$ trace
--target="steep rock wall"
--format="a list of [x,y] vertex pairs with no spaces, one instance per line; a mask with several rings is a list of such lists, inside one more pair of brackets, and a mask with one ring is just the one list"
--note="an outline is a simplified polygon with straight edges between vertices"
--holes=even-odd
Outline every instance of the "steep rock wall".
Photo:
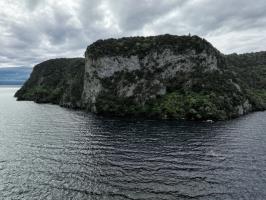
[[98,113],[120,115],[136,115],[169,118],[204,119],[211,118],[222,119],[226,119],[238,116],[246,113],[251,110],[251,106],[245,96],[233,74],[227,68],[224,56],[205,40],[198,37],[164,35],[145,38],[141,37],[125,38],[113,40],[98,41],[87,48],[85,55],[85,69],[83,99],[83,104],[88,110]]
[[123,116],[127,115],[133,117],[137,116],[146,117],[183,119],[196,120],[222,120],[229,119],[243,115],[251,111],[266,110],[265,72],[266,52],[236,55],[223,55],[205,40],[196,36],[182,36],[162,35],[150,37],[134,37],[117,39],[99,40],[89,46],[85,53],[85,58],[63,59],[55,59],[46,61],[35,66],[30,78],[15,95],[18,100],[30,100],[40,103],[52,103],[73,108],[80,108],[97,113]]

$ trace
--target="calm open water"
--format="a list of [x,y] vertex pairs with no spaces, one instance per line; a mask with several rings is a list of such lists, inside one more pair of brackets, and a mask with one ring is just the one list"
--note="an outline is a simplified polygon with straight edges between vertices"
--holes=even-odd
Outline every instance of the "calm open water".
[[232,121],[211,124],[205,123],[122,119],[99,117],[79,111],[68,110],[55,105],[37,104],[30,102],[18,102],[12,97],[17,88],[0,87],[0,199],[21,199],[25,200],[38,199],[78,199],[105,199],[109,200],[130,199],[205,199],[234,199],[261,200],[266,199],[266,112],[254,113]]

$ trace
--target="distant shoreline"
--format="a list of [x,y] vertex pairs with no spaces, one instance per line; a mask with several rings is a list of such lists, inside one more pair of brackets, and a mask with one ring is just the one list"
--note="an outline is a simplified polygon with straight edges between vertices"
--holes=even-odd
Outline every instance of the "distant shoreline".
[[0,85],[15,85],[22,86],[23,85],[25,81],[0,81]]
[[11,88],[9,87],[16,88],[20,88],[23,86],[21,85],[12,85],[8,84],[10,85],[6,84],[0,84],[0,88]]

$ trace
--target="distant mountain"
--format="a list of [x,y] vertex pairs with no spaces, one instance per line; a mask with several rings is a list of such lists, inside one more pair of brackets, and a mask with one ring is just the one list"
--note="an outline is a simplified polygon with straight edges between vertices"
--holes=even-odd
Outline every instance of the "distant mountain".
[[28,67],[10,67],[8,68],[0,68],[0,85],[21,85],[29,78],[31,71],[32,73],[32,68]]

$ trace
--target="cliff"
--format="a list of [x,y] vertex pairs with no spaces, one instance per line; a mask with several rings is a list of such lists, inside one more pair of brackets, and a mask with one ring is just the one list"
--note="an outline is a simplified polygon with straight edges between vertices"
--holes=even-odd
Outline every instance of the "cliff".
[[251,110],[251,106],[245,94],[237,83],[237,79],[232,72],[228,70],[225,57],[209,43],[205,40],[198,37],[162,35],[164,36],[123,38],[117,40],[111,39],[102,41],[98,41],[87,48],[85,55],[85,77],[83,99],[84,106],[90,111],[105,114],[155,117],[162,118],[173,118],[196,119],[200,120],[207,119],[214,119],[216,120],[232,118],[243,114]]
[[[122,116],[183,119],[196,120],[225,120],[240,116],[251,111],[265,109],[263,95],[259,94],[250,84],[245,74],[251,66],[244,66],[247,70],[242,72],[243,57],[236,55],[223,55],[208,42],[196,36],[184,36],[162,35],[149,37],[134,37],[117,39],[99,40],[89,46],[85,53],[85,65],[83,59],[60,59],[47,61],[36,66],[30,78],[16,94],[17,100],[33,100],[37,102],[51,102],[65,106],[82,108],[95,113]],[[260,94],[264,90],[260,89]]]
[[30,100],[34,101],[38,103],[52,103],[57,104],[68,107],[77,108],[81,107],[82,103],[81,98],[83,90],[84,64],[84,58],[77,58],[69,59],[63,58],[61,59],[55,59],[46,61],[35,66],[29,78],[22,87],[15,95],[17,98],[17,100]]

